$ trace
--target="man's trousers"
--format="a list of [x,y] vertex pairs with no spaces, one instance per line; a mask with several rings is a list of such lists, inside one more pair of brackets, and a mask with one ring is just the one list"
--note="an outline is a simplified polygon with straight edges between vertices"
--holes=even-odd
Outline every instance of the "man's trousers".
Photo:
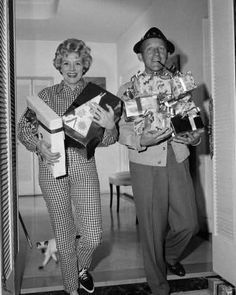
[[167,271],[166,262],[173,264],[179,261],[181,255],[192,237],[198,230],[197,210],[193,185],[189,169],[188,159],[181,163],[177,163],[171,146],[168,146],[167,167],[147,166],[130,162],[130,169],[134,196],[139,224],[140,236],[143,249],[144,261],[144,265],[148,283],[151,288],[154,295],[165,295],[169,294],[169,286],[167,280]]

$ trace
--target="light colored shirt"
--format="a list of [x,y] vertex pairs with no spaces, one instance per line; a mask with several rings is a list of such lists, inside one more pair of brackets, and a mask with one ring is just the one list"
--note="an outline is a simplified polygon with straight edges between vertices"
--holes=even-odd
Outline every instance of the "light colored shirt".
[[[133,123],[132,121],[126,122],[124,112],[119,123],[119,143],[127,146],[129,154],[129,160],[132,162],[145,165],[156,166],[166,166],[167,162],[167,154],[168,150],[167,145],[171,143],[176,159],[176,161],[180,163],[186,159],[190,154],[188,147],[184,144],[179,143],[172,141],[166,140],[163,142],[154,146],[144,147],[140,146],[140,136],[135,133]],[[127,88],[132,84],[129,82],[120,87],[117,95],[122,99],[122,96]]]

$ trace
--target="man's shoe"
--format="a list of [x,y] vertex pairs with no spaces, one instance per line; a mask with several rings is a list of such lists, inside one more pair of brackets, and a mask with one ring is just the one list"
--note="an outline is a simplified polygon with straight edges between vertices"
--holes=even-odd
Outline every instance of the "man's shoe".
[[167,264],[168,268],[170,271],[172,273],[176,275],[181,277],[185,276],[186,273],[184,268],[182,264],[178,262],[176,264],[172,265],[168,263]]
[[89,293],[93,293],[94,291],[94,284],[93,279],[91,275],[88,271],[88,270],[84,268],[79,271],[79,282],[81,287]]

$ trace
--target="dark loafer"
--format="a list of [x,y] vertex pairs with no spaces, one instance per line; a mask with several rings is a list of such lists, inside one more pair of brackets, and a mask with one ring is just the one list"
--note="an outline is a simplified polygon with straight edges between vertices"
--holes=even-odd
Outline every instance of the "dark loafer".
[[176,264],[172,265],[167,263],[168,268],[170,271],[172,273],[176,275],[181,277],[185,276],[186,273],[184,268],[182,264],[178,262]]

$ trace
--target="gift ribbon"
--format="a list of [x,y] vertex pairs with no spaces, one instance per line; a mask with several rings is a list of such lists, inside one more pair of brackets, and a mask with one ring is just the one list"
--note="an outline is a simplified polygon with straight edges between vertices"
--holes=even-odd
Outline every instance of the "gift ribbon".
[[185,82],[184,83],[183,78],[179,77],[179,82],[180,82],[184,92],[188,91],[187,90],[187,88]]
[[196,125],[194,119],[195,118],[191,116],[190,118],[189,116],[189,121],[193,131],[197,130]]
[[62,127],[55,129],[51,130],[45,125],[40,121],[38,121],[39,125],[47,131],[48,133],[53,134],[63,131],[64,131],[63,127]]

